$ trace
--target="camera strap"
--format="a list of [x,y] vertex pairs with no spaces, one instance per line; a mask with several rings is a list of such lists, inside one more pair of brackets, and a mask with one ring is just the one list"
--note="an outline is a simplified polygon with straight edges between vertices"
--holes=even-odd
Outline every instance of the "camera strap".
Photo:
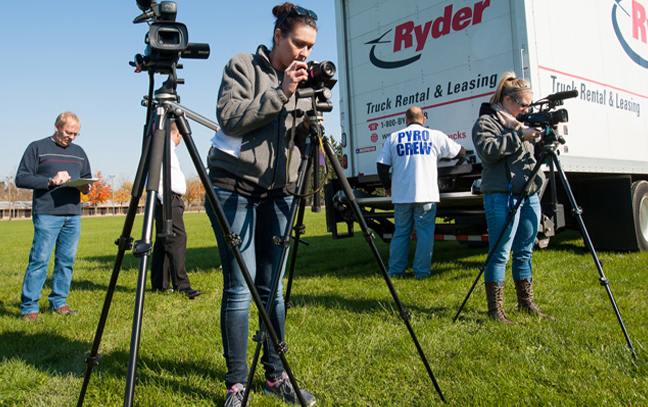
[[511,213],[513,209],[515,204],[513,198],[513,193],[512,178],[510,169],[508,163],[505,158],[504,164],[505,166],[505,171],[508,182],[508,192],[507,209],[509,214]]

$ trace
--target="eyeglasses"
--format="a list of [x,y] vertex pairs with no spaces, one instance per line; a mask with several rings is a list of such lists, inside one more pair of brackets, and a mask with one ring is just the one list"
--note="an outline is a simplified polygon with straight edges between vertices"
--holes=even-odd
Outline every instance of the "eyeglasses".
[[68,132],[67,130],[63,130],[63,131],[68,137],[72,137],[76,138],[80,136],[80,133]]
[[530,104],[526,104],[522,103],[514,97],[510,95],[508,95],[512,100],[523,108],[525,108],[525,109],[530,107]]
[[313,20],[317,21],[318,19],[317,15],[314,11],[304,8],[300,6],[293,6],[277,23],[275,26],[275,29],[283,25],[287,19],[291,14],[293,12],[300,16],[310,16]]

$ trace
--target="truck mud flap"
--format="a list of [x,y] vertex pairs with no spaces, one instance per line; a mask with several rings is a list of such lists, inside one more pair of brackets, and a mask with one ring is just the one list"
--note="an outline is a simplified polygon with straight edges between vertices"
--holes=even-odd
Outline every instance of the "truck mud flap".
[[[633,207],[631,190],[632,186],[631,178],[627,176],[612,176],[608,178],[588,179],[570,181],[577,202],[583,209],[583,220],[586,226],[595,249],[610,250],[634,251],[639,250],[633,215]],[[571,213],[568,203],[567,214]]]

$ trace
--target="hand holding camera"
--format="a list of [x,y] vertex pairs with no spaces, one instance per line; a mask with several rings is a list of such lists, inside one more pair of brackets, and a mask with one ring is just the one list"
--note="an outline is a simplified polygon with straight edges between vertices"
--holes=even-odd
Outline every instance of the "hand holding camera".
[[308,80],[308,66],[305,62],[301,61],[295,60],[288,66],[284,73],[284,79],[282,85],[282,89],[286,97],[290,98],[294,93],[303,81],[304,82]]

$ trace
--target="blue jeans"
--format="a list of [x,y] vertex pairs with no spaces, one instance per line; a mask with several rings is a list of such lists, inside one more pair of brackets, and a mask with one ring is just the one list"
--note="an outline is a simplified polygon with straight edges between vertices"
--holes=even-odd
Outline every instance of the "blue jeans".
[[416,278],[424,278],[430,275],[431,262],[433,249],[436,211],[436,203],[410,203],[406,204],[394,204],[394,212],[395,230],[390,244],[389,275],[393,277],[399,277],[403,275],[408,262],[410,241],[414,224],[416,227],[417,242],[413,264],[413,271]]
[[66,300],[68,296],[73,272],[73,266],[80,237],[81,221],[81,216],[77,215],[72,216],[40,215],[33,215],[34,235],[33,242],[23,283],[21,298],[21,314],[35,313],[39,312],[39,302],[42,289],[47,277],[48,266],[52,251],[56,246],[51,292],[48,298],[51,309],[57,309],[67,304]]
[[[540,202],[537,194],[533,194],[525,199],[520,206],[509,226],[506,230],[498,247],[494,252],[485,270],[485,282],[497,281],[501,286],[505,277],[505,270],[509,259],[509,255],[512,249],[512,275],[514,280],[523,280],[532,276],[532,268],[531,261],[535,239],[538,232],[541,213]],[[509,195],[505,193],[488,193],[483,196],[489,235],[489,254],[493,247],[503,230],[509,215]],[[514,195],[511,205],[515,205],[520,197]]]
[[[213,187],[232,232],[238,235],[242,241],[238,248],[265,307],[277,272],[281,274],[270,320],[281,342],[284,340],[285,324],[285,310],[282,280],[284,268],[277,270],[281,260],[282,247],[273,244],[272,237],[284,235],[293,199],[292,196],[261,200],[248,198],[229,191]],[[246,383],[248,374],[247,359],[248,325],[251,294],[231,249],[226,242],[214,211],[207,200],[205,206],[215,233],[223,270],[223,292],[221,308],[221,329],[224,352],[228,371],[225,376],[225,383],[228,389],[236,383]],[[280,359],[267,334],[263,343],[264,351],[261,360],[266,371],[265,375],[267,380],[274,381],[281,377],[284,370]]]

